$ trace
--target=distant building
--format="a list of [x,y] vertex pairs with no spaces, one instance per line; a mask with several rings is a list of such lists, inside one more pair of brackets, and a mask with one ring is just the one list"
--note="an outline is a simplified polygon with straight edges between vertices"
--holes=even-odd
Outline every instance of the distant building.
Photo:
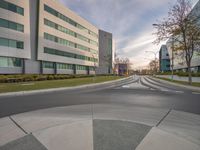
[[114,43],[112,35],[113,34],[102,30],[99,30],[99,67],[97,67],[96,72],[98,74],[112,74],[113,72],[112,67],[113,69],[114,53]]
[[128,75],[129,74],[128,69],[128,64],[124,63],[117,63],[119,64],[115,64],[115,70],[116,74],[121,75]]
[[170,71],[170,60],[168,50],[166,45],[162,45],[159,52],[159,71],[162,72]]

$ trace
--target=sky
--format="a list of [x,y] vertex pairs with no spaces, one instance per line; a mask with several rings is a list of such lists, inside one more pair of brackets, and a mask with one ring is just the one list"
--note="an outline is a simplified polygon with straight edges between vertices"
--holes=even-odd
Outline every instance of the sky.
[[[164,41],[158,45],[152,44],[156,37],[152,34],[156,31],[153,28],[152,24],[157,22],[157,20],[161,20],[162,18],[167,17],[169,8],[171,6],[177,1],[175,0],[58,0],[62,3],[67,7],[94,25],[98,28],[112,33],[115,41],[116,51],[118,57],[125,58],[125,57],[129,58],[132,64],[132,69],[141,69],[146,67],[150,61],[154,59],[155,55],[152,53],[145,51],[152,51],[156,52],[159,51],[161,45],[166,43]],[[199,0],[191,0],[191,2],[193,5]]]

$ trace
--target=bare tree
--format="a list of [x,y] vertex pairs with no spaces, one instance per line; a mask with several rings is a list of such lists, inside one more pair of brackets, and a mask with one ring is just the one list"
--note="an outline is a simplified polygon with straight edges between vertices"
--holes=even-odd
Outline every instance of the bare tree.
[[159,69],[159,63],[158,59],[157,59],[150,61],[149,65],[150,71],[153,73],[151,74],[156,74]]
[[192,82],[191,67],[191,61],[195,50],[196,50],[200,43],[200,29],[198,24],[199,18],[199,16],[197,16],[193,13],[191,13],[192,8],[191,4],[189,0],[177,0],[176,4],[170,8],[170,9],[168,13],[168,17],[163,19],[162,21],[158,21],[158,23],[157,24],[153,24],[157,32],[155,33],[157,36],[155,43],[159,43],[164,40],[166,40],[171,37],[173,43],[172,52],[173,54],[173,51],[176,51],[184,57],[188,70],[188,75],[189,73],[188,80],[189,84],[193,83]]

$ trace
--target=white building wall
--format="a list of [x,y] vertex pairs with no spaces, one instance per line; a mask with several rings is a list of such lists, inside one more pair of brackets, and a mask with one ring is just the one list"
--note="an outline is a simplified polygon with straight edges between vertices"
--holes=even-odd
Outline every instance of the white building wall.
[[24,49],[19,49],[10,47],[0,46],[0,56],[14,57],[21,58],[30,59],[30,32],[29,11],[29,2],[28,0],[22,1],[24,0],[6,0],[6,1],[17,5],[23,8],[24,8],[24,16],[21,15],[5,9],[0,8],[0,18],[19,23],[24,25],[24,32],[14,31],[16,30],[9,29],[2,27],[0,27],[0,37],[11,39],[24,42]]
[[66,52],[87,56],[93,58],[98,58],[98,54],[93,54],[90,52],[85,51],[77,48],[71,48],[52,41],[46,40],[44,38],[44,32],[51,34],[63,39],[91,48],[97,51],[98,51],[98,46],[89,43],[69,35],[60,31],[44,25],[44,18],[45,18],[51,21],[71,30],[82,35],[95,41],[98,42],[98,38],[96,38],[89,34],[73,26],[57,17],[50,14],[44,10],[44,4],[54,9],[60,13],[68,17],[97,34],[98,34],[98,29],[82,18],[70,10],[59,3],[55,1],[43,0],[41,0],[40,3],[39,27],[39,37],[38,60],[48,61],[55,62],[72,64],[76,64],[88,66],[93,66],[94,62],[76,59],[65,57],[48,54],[44,53],[44,47],[52,48],[55,49]]

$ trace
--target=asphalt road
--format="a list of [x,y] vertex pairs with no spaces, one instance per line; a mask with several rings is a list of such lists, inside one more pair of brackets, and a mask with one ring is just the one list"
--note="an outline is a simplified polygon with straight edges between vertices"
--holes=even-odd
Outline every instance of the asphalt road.
[[61,106],[73,105],[86,104],[98,103],[109,104],[114,104],[129,105],[146,107],[157,108],[164,108],[184,111],[193,113],[200,114],[200,93],[195,92],[187,90],[183,88],[161,83],[152,78],[146,77],[138,77],[138,80],[121,86],[101,87],[94,89],[75,90],[69,91],[64,91],[49,93],[33,95],[22,96],[8,97],[0,97],[0,118],[3,117],[19,113],[40,109]]

